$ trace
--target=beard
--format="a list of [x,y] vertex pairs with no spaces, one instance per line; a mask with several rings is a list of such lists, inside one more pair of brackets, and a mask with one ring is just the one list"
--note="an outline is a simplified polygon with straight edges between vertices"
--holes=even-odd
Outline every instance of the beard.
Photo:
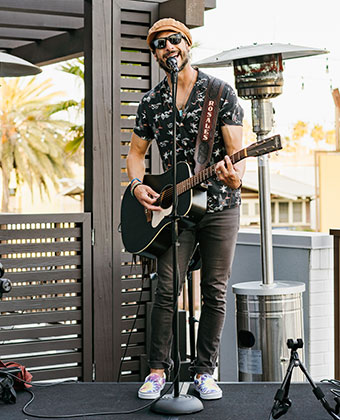
[[[189,60],[189,53],[186,51],[182,51],[181,50],[180,55],[182,59],[182,63],[180,67],[179,68],[179,72],[183,70],[186,65],[188,64]],[[164,57],[166,58],[162,59],[156,56],[156,59],[159,65],[166,73],[170,73],[171,71],[171,69],[167,66],[166,61],[166,59],[169,57]]]

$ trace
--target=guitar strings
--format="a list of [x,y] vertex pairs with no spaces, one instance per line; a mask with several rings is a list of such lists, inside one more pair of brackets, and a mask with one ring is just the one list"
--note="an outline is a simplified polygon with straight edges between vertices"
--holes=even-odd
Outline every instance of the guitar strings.
[[[190,178],[180,182],[177,185],[177,191],[179,195],[185,192],[189,189],[202,182],[209,177],[213,175],[216,164],[210,167],[205,169],[199,173]],[[172,198],[173,192],[173,187],[171,187],[161,193],[161,201],[170,199],[171,196]],[[192,180],[191,185],[189,180]]]
[[[179,195],[185,192],[189,189],[193,187],[202,182],[213,175],[215,171],[216,164],[215,164],[207,168],[206,168],[197,174],[183,181],[182,181],[177,184],[177,191]],[[161,193],[161,199],[160,201],[162,204],[163,200],[169,200],[171,196],[172,198],[173,192],[173,187],[171,187]],[[234,155],[230,156],[232,163],[236,163],[234,162],[241,159],[241,151],[234,153]]]
[[[183,193],[209,178],[214,174],[217,163],[201,171],[197,174],[183,181],[179,182],[176,186],[178,195]],[[275,136],[260,142],[252,144],[245,149],[239,151],[230,156],[230,161],[234,164],[248,156],[249,151],[253,148],[259,146],[259,143],[265,143],[265,141],[271,140],[279,136]],[[173,194],[173,186],[160,193],[160,205],[165,200],[169,201]],[[278,149],[277,145],[275,149]],[[266,148],[263,149],[266,150]]]

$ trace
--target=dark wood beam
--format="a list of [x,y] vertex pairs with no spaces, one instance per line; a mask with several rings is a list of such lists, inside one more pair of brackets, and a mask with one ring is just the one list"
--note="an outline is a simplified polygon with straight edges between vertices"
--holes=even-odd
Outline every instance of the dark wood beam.
[[84,29],[80,29],[75,31],[70,31],[62,34],[42,41],[38,43],[33,42],[28,44],[23,47],[8,49],[7,52],[31,62],[32,63],[40,66],[83,55],[84,47]]
[[216,8],[216,0],[205,0],[205,10],[208,10]]
[[28,41],[19,40],[9,39],[0,39],[0,50],[11,50],[17,48],[26,46]]
[[[216,0],[205,0],[205,10],[209,10],[215,8],[216,8]],[[145,1],[150,2],[158,3],[160,4],[168,2],[170,0],[138,0],[136,1],[145,2]]]
[[0,26],[4,27],[27,28],[33,28],[49,30],[59,30],[64,31],[72,29],[78,29],[84,26],[83,18],[66,16],[43,15],[41,14],[26,13],[7,11],[1,11],[0,16]]
[[62,34],[58,31],[50,31],[34,29],[14,28],[6,28],[0,27],[0,39],[22,40],[31,41],[40,41],[47,38]]
[[84,0],[42,0],[0,0],[0,10],[6,11],[20,11],[28,13],[35,13],[57,15],[69,16],[78,17],[82,17],[84,13]]
[[167,2],[160,4],[159,11],[160,9],[160,18],[171,17],[182,22],[190,28],[198,27],[203,26],[204,22],[204,14],[205,0],[168,0]]

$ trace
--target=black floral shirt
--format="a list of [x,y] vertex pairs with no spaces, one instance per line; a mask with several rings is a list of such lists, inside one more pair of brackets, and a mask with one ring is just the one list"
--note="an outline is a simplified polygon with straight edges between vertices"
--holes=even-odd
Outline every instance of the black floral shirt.
[[[173,123],[171,107],[172,103],[172,96],[166,76],[156,87],[145,94],[138,108],[134,133],[145,140],[156,140],[159,150],[164,170],[168,170],[172,164],[172,143]],[[210,76],[198,70],[198,77],[183,112],[177,110],[176,133],[176,140],[177,162],[186,161],[194,173],[194,160],[195,146],[202,109]],[[242,125],[243,115],[243,110],[239,104],[235,93],[231,86],[226,83],[221,98],[220,106],[211,159],[209,166],[223,159],[226,152],[221,130],[222,125]],[[240,189],[232,190],[214,176],[207,181],[208,189],[208,203],[207,212],[214,212],[240,205],[241,199]]]

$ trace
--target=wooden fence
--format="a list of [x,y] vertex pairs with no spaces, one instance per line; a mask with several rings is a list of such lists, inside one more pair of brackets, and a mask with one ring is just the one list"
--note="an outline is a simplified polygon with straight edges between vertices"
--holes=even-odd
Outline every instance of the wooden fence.
[[14,361],[27,367],[32,374],[34,380],[65,378],[75,378],[86,381],[92,379],[92,312],[91,289],[91,219],[89,213],[75,214],[22,215],[0,215],[0,259],[5,269],[5,277],[10,279],[12,286],[11,292],[3,295],[0,305],[0,360],[5,361]]

